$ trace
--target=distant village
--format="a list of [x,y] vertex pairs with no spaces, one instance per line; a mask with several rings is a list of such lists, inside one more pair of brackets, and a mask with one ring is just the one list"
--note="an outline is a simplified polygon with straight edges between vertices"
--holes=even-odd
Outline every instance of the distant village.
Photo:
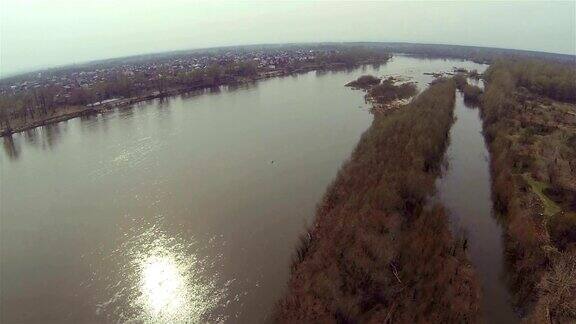
[[82,67],[39,72],[28,75],[24,78],[13,78],[9,80],[0,81],[0,95],[16,95],[34,90],[51,89],[55,102],[65,102],[72,98],[77,90],[94,88],[104,83],[116,81],[120,78],[131,81],[134,88],[144,87],[148,84],[163,78],[178,78],[195,71],[204,71],[212,66],[224,67],[247,62],[251,63],[262,77],[268,74],[283,73],[308,63],[316,63],[320,57],[326,57],[339,53],[338,49],[280,49],[248,50],[244,49],[202,53],[193,53],[186,55],[178,55],[147,59],[117,60],[107,63],[96,63]]
[[0,80],[0,134],[8,134],[47,123],[63,120],[113,107],[128,105],[141,101],[173,95],[190,91],[255,81],[259,79],[314,70],[351,67],[361,64],[386,62],[391,56],[385,50],[354,46],[288,46],[284,47],[245,47],[223,48],[199,51],[178,52],[114,59],[29,73]]
[[393,43],[327,43],[317,44],[265,45],[218,48],[143,55],[105,60],[54,68],[0,79],[0,136],[51,123],[122,106],[128,106],[138,102],[175,95],[192,91],[251,82],[265,78],[317,70],[329,70],[353,67],[364,64],[383,64],[392,57],[391,52],[422,57],[466,59],[486,64],[504,55],[522,55],[526,57],[542,56],[561,62],[572,60],[571,56],[555,54],[461,46]]

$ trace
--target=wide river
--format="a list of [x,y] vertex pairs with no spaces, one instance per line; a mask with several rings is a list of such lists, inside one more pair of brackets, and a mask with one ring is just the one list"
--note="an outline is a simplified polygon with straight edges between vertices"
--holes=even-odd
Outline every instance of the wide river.
[[267,321],[287,282],[292,255],[298,242],[298,237],[313,220],[315,205],[372,120],[362,93],[343,86],[363,74],[409,76],[423,89],[432,78],[424,72],[452,71],[453,67],[483,70],[482,66],[470,62],[451,60],[427,60],[397,56],[385,65],[334,72],[315,72],[261,81],[255,84],[149,102],[95,116],[75,119],[2,138],[0,221],[0,323],[154,322],[215,321],[250,323]]

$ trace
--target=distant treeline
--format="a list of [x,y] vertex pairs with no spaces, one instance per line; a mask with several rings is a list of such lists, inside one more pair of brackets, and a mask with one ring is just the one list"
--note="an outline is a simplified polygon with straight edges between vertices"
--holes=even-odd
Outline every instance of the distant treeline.
[[373,49],[390,53],[401,53],[433,58],[454,58],[467,59],[479,62],[490,63],[500,58],[509,57],[544,59],[551,61],[576,63],[576,56],[572,55],[522,50],[474,46],[438,44],[424,44],[397,42],[325,42],[319,43],[266,44],[239,46],[230,46],[159,53],[107,59],[81,64],[58,67],[44,70],[25,73],[0,79],[0,83],[17,80],[26,80],[39,72],[43,72],[56,75],[79,71],[117,66],[128,64],[147,62],[156,62],[160,63],[168,59],[174,59],[195,56],[215,54],[230,51],[248,52],[255,50],[280,50],[284,49],[291,50],[332,50],[350,48],[360,48]]
[[100,81],[90,87],[76,87],[68,91],[70,96],[62,97],[57,96],[62,92],[61,88],[55,86],[38,88],[12,95],[4,95],[0,97],[0,110],[13,118],[20,118],[25,119],[28,115],[31,119],[37,114],[45,114],[61,106],[67,106],[84,105],[118,97],[130,97],[148,91],[156,91],[163,92],[172,87],[182,86],[195,87],[208,87],[215,86],[234,78],[245,77],[249,78],[257,76],[257,68],[254,62],[242,62],[223,66],[215,64],[204,69],[192,70],[185,73],[171,74],[167,71],[160,70],[152,76],[137,74],[130,77],[120,73],[104,81]]
[[[127,98],[140,96],[154,92],[162,94],[175,89],[192,90],[215,87],[222,85],[257,79],[262,71],[254,61],[245,61],[220,64],[215,63],[205,68],[194,69],[173,73],[165,68],[157,70],[152,73],[137,73],[129,76],[119,72],[104,81],[100,81],[90,86],[78,86],[65,90],[61,87],[53,86],[35,88],[13,94],[0,95],[0,131],[5,132],[16,124],[20,125],[55,115],[57,110],[74,106],[80,107],[114,98]],[[326,54],[318,55],[311,60],[306,62],[295,61],[277,68],[277,72],[282,74],[313,69],[320,69],[336,67],[352,67],[362,63],[386,62],[391,56],[381,50],[368,49],[363,47],[342,47],[337,51]],[[74,70],[59,70],[58,73],[65,74]]]
[[455,84],[449,79],[434,84],[405,107],[386,114],[376,114],[372,125],[364,134],[348,162],[344,164],[318,207],[314,224],[309,232],[305,234],[295,258],[286,296],[277,304],[276,321],[290,323],[413,323],[424,322],[447,323],[477,322],[479,311],[479,288],[475,274],[465,257],[466,244],[452,237],[445,212],[441,205],[427,205],[428,198],[433,193],[447,144],[449,131],[452,124],[455,98]]
[[548,97],[552,99],[568,102],[576,102],[576,64],[554,62],[532,59],[509,59],[507,60],[499,60],[492,64],[488,74],[498,71],[506,71],[510,76],[516,87],[524,87],[529,92],[534,94]]
[[495,62],[485,73],[486,90],[481,96],[484,132],[491,154],[492,181],[495,206],[504,220],[508,268],[508,279],[516,306],[525,312],[531,323],[576,323],[576,236],[576,70],[573,65],[533,59],[509,59]]
[[432,58],[451,58],[466,59],[481,63],[486,63],[490,64],[499,59],[507,57],[542,59],[550,61],[561,62],[576,63],[576,56],[572,55],[521,50],[486,47],[457,45],[435,44],[392,43],[362,43],[353,43],[351,44],[367,46],[371,45],[382,48],[392,53],[401,53]]

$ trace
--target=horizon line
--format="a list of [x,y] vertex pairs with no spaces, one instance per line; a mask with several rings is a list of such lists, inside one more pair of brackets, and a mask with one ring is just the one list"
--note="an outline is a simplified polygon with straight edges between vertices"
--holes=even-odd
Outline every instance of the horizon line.
[[28,70],[12,73],[8,75],[0,75],[0,81],[3,80],[35,73],[45,72],[70,67],[70,68],[102,63],[109,61],[113,61],[125,59],[135,58],[143,56],[150,56],[182,52],[181,53],[196,51],[220,49],[225,48],[244,47],[267,46],[277,46],[334,44],[398,44],[413,45],[436,46],[448,46],[463,47],[496,50],[512,51],[559,56],[572,57],[576,60],[576,53],[572,54],[534,50],[474,45],[466,45],[442,43],[423,43],[404,41],[318,41],[316,42],[297,42],[275,43],[259,43],[228,45],[220,45],[216,46],[169,50],[150,52],[121,56],[116,56],[58,65],[34,68]]

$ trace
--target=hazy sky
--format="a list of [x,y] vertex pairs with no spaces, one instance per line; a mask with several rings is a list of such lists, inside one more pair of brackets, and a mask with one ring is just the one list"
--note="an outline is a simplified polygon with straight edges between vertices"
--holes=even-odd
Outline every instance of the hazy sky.
[[393,2],[272,1],[264,2],[242,1],[126,0],[0,0],[0,72],[2,76],[33,69],[135,54],[226,45],[268,43],[331,41],[396,41],[474,45],[536,50],[551,52],[576,54],[576,2],[536,2],[520,1],[476,2]]

